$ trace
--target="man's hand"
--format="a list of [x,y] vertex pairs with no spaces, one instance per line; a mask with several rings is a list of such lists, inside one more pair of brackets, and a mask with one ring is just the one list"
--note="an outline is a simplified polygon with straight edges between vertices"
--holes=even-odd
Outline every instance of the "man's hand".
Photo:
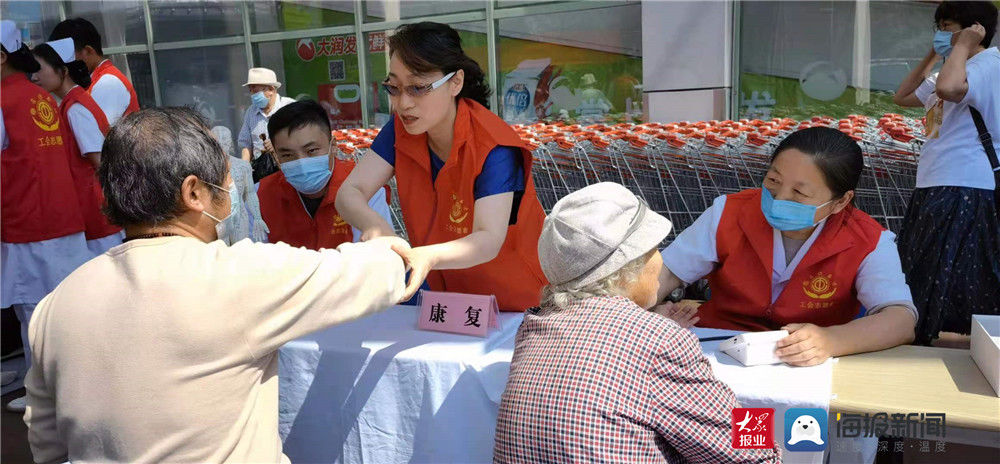
[[971,26],[963,29],[955,34],[955,45],[965,45],[971,50],[977,47],[985,37],[985,28],[977,22]]

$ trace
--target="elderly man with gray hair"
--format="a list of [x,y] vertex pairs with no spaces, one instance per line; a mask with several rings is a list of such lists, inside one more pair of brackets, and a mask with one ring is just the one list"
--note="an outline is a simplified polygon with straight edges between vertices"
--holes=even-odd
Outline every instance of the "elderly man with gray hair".
[[125,242],[79,267],[38,304],[29,328],[34,363],[26,378],[28,439],[36,462],[287,462],[278,433],[278,348],[294,338],[389,307],[398,302],[404,293],[404,260],[409,248],[401,239],[378,240],[317,251],[242,240],[230,246],[218,239],[231,225],[232,212],[241,206],[228,170],[227,157],[198,114],[184,108],[146,109],[123,118],[111,129],[104,144],[99,176],[106,199],[108,219],[126,229]]
[[545,221],[538,245],[540,264],[550,284],[543,289],[542,306],[528,311],[518,332],[506,390],[502,396],[496,431],[494,463],[647,462],[769,463],[780,461],[780,449],[733,449],[731,441],[731,410],[740,406],[731,390],[715,378],[695,336],[667,317],[648,311],[655,305],[662,262],[657,247],[672,229],[670,221],[649,209],[644,202],[619,184],[599,183],[567,195],[557,203]]

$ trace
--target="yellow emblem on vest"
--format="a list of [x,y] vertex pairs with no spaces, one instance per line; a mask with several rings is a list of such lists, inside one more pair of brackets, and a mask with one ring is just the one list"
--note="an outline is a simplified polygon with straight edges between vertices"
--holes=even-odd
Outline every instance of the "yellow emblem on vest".
[[333,227],[338,227],[343,226],[347,224],[345,220],[339,215],[334,215],[333,220]]
[[47,100],[40,95],[30,99],[34,107],[29,110],[34,123],[43,130],[48,131],[54,131],[59,129],[59,122],[56,118],[56,114],[54,110]]
[[821,272],[811,277],[809,280],[803,282],[803,289],[805,294],[811,298],[816,299],[828,299],[834,295],[837,291],[838,283],[833,280],[832,274],[824,274]]
[[452,194],[453,205],[450,212],[449,218],[452,223],[457,224],[462,223],[468,217],[469,209],[464,206],[464,200],[459,199],[456,194]]

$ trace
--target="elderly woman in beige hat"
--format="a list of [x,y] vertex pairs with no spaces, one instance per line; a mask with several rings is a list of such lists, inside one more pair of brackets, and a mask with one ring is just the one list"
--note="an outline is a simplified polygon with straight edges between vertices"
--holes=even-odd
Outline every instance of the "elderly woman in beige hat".
[[[269,153],[273,151],[273,147],[267,137],[267,123],[271,115],[284,106],[295,101],[291,98],[280,96],[277,91],[281,86],[274,71],[267,68],[250,68],[247,81],[243,86],[249,91],[250,104],[245,113],[242,126],[238,136],[238,144],[242,159],[254,164],[254,181],[274,171],[264,173],[259,170],[260,163],[255,163],[262,153]],[[273,167],[275,163],[266,163]]]
[[506,390],[502,396],[496,430],[494,463],[628,462],[780,462],[778,447],[770,449],[733,449],[730,435],[731,411],[739,405],[732,391],[715,378],[694,334],[668,318],[648,310],[656,304],[662,261],[656,249],[672,228],[670,221],[648,208],[644,202],[618,183],[599,183],[567,195],[557,203],[545,221],[538,245],[540,264],[550,284],[543,289],[541,307],[527,311],[518,332]]

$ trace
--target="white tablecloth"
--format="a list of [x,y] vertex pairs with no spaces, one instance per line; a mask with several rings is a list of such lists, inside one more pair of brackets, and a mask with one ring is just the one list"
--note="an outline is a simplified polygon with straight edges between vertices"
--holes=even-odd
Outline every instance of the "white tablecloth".
[[502,329],[484,338],[416,330],[417,308],[402,306],[293,341],[281,348],[279,369],[280,383],[279,430],[284,443],[284,452],[295,463],[455,463],[491,462],[495,424],[500,396],[504,388],[513,351],[514,337],[523,315],[519,313],[501,313]]
[[[513,351],[515,335],[523,315],[519,313],[501,313],[502,329],[482,338],[416,330],[417,310],[412,307],[398,307],[291,342],[280,350],[280,431],[286,455],[295,463],[491,463],[495,422]],[[719,341],[702,343],[717,376],[731,386],[744,407],[775,407],[776,442],[782,440],[784,411],[790,407],[820,407],[828,410],[832,380],[832,363],[803,369],[784,366],[743,367],[724,354],[714,354]],[[786,453],[786,462],[818,462],[823,453]],[[694,329],[701,338],[739,333],[712,329]]]

